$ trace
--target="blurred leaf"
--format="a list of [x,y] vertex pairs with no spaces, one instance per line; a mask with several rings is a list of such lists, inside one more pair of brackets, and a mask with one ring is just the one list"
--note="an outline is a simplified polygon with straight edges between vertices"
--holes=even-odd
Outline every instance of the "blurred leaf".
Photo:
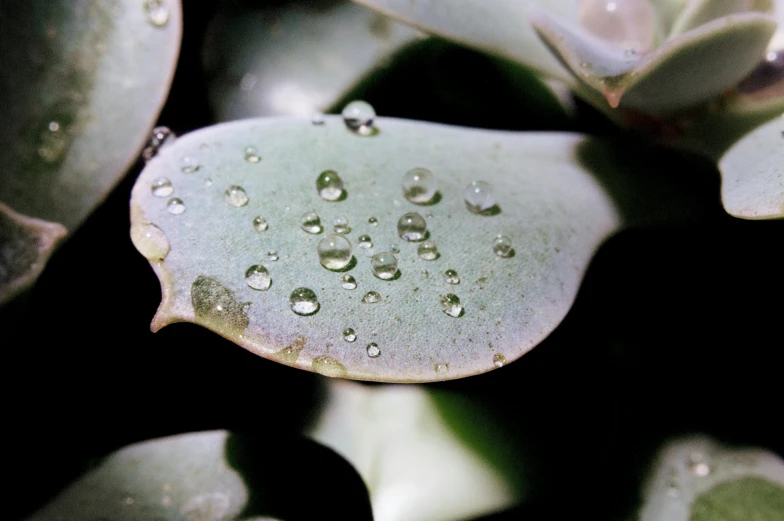
[[752,11],[771,13],[775,2],[771,0],[693,0],[685,3],[669,34],[670,38],[674,37],[708,22],[734,14]]

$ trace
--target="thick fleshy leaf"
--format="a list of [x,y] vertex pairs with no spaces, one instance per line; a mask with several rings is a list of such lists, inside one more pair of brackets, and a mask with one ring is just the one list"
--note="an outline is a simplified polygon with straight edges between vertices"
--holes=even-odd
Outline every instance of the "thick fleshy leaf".
[[[392,386],[370,387],[348,382],[335,382],[329,386],[328,404],[321,418],[309,433],[314,439],[336,451],[353,464],[365,481],[370,494],[374,520],[379,521],[444,521],[473,518],[506,508],[521,500],[523,495],[515,479],[495,466],[472,447],[465,444],[443,420],[431,393],[419,386]],[[498,447],[519,471],[524,465],[510,447]],[[487,426],[484,433],[486,445],[498,445],[502,437]],[[475,417],[462,419],[469,423],[476,421]],[[465,410],[471,410],[471,402],[467,402]]]
[[773,453],[759,449],[738,449],[722,446],[704,436],[672,442],[662,450],[644,494],[644,503],[639,516],[639,521],[778,521],[784,511],[784,462]]
[[3,123],[0,132],[0,183],[3,187],[1,200],[19,213],[57,223],[72,231],[105,196],[136,158],[167,94],[179,48],[181,25],[180,0],[124,0],[112,3],[62,0],[43,0],[28,2],[3,2],[0,11],[0,96],[4,101],[0,112]]
[[223,121],[258,116],[281,115],[306,116],[326,110],[375,69],[382,67],[394,53],[423,36],[420,32],[373,11],[344,0],[325,2],[321,5],[310,2],[288,3],[284,6],[259,6],[255,9],[239,10],[226,8],[213,21],[205,48],[205,60],[211,77],[210,96],[214,113]]
[[734,216],[751,219],[779,218],[784,216],[784,117],[778,117],[748,134],[730,148],[718,163],[722,176],[722,199],[725,209]]
[[697,0],[687,2],[674,23],[669,35],[670,39],[710,21],[738,13],[754,11],[770,14],[773,10],[774,0]]
[[4,204],[0,201],[0,304],[5,303],[31,284],[39,275],[57,243],[66,235],[67,231],[62,225],[21,215]]

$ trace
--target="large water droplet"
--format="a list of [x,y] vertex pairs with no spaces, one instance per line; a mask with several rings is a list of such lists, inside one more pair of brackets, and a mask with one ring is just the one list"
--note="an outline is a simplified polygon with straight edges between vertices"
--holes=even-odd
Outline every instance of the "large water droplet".
[[655,11],[649,0],[582,0],[579,11],[579,23],[594,35],[617,48],[626,50],[630,49],[642,54],[653,47],[657,23]]
[[440,297],[440,304],[442,309],[444,313],[452,317],[459,317],[463,311],[463,307],[460,301],[459,297],[453,294],[447,294]]
[[513,251],[512,247],[512,243],[511,239],[507,236],[503,235],[498,235],[494,238],[493,245],[493,251],[497,256],[505,258],[511,256]]
[[235,185],[230,185],[224,193],[224,199],[226,203],[232,206],[237,207],[241,207],[247,205],[249,199],[245,191],[241,186]]
[[313,371],[325,376],[337,378],[345,377],[347,371],[345,367],[336,360],[328,356],[320,356],[313,359],[312,364]]
[[200,164],[196,158],[186,156],[181,158],[180,163],[180,168],[183,173],[189,174],[194,173],[199,170]]
[[372,248],[373,244],[371,239],[369,235],[363,234],[358,237],[358,246],[363,249]]
[[164,232],[157,226],[151,223],[144,223],[139,226],[133,226],[131,234],[132,242],[139,252],[147,259],[154,262],[159,262],[164,260],[170,251],[170,244],[168,239]]
[[452,284],[459,284],[460,280],[457,271],[453,270],[454,269],[449,269],[444,272],[444,276],[447,283]]
[[246,284],[253,289],[263,291],[268,289],[271,284],[271,278],[268,269],[261,265],[253,265],[246,270],[245,277]]
[[437,181],[431,172],[424,168],[415,168],[410,170],[404,175],[402,183],[403,192],[406,199],[415,204],[425,204],[432,201],[437,191]]
[[177,136],[168,128],[164,126],[154,127],[148,142],[142,153],[143,158],[147,163],[154,157],[155,157],[162,148],[174,142]]
[[317,248],[320,263],[326,268],[332,270],[339,270],[344,268],[351,262],[352,252],[352,248],[350,242],[344,236],[337,234],[329,234],[319,241]]
[[371,260],[371,268],[374,275],[379,278],[385,280],[392,279],[396,274],[398,270],[397,260],[394,255],[388,252],[382,252],[373,256]]
[[371,217],[368,219],[368,223],[372,226],[378,226],[378,219],[375,217]]
[[345,124],[348,128],[359,135],[368,136],[374,134],[373,122],[376,116],[375,111],[371,105],[363,101],[352,101],[346,105],[342,112],[342,116]]
[[320,217],[314,212],[307,212],[301,216],[301,228],[306,232],[312,234],[316,234],[320,233],[323,229],[321,225]]
[[266,231],[268,228],[268,223],[264,217],[260,216],[256,216],[253,220],[253,227],[255,231],[260,232]]
[[403,215],[398,222],[397,228],[399,237],[407,241],[420,241],[426,238],[426,229],[427,227],[425,219],[419,214],[415,212],[410,212]]
[[348,274],[343,274],[340,279],[340,284],[343,289],[352,290],[357,287],[357,282],[353,276]]
[[267,259],[271,261],[276,261],[280,258],[276,250],[269,250],[267,253]]
[[163,0],[147,0],[144,5],[148,22],[155,27],[161,28],[167,25],[170,16],[168,7]]
[[506,358],[503,354],[497,353],[493,355],[493,363],[495,367],[499,368],[506,364]]
[[246,313],[247,309],[245,305],[235,299],[234,293],[213,277],[199,276],[191,287],[191,301],[197,319],[209,327],[219,332],[232,336],[242,333],[248,326],[249,320]]
[[481,181],[473,181],[463,190],[463,196],[468,209],[475,213],[481,213],[492,209],[496,204],[495,196],[491,187],[487,182]]
[[333,224],[333,228],[335,233],[343,235],[350,233],[351,231],[348,221],[345,217],[339,217],[334,219]]
[[375,358],[379,356],[381,352],[377,344],[375,343],[371,343],[367,345],[366,350],[367,355],[371,358]]
[[344,185],[342,180],[338,173],[332,170],[325,170],[318,175],[316,182],[316,186],[317,192],[321,198],[327,201],[337,201],[343,196],[344,190]]
[[362,301],[364,303],[371,303],[369,304],[378,303],[381,299],[381,295],[378,293],[374,291],[369,291],[363,296]]
[[178,198],[171,198],[167,203],[167,209],[169,213],[175,215],[179,215],[183,213],[186,209],[184,204],[182,200]]
[[294,289],[289,297],[292,311],[299,315],[306,316],[311,315],[317,312],[319,308],[319,303],[316,294],[311,289],[303,287]]
[[357,336],[354,329],[349,327],[343,330],[343,339],[347,342],[353,342],[356,340]]
[[434,241],[428,240],[419,244],[417,251],[418,255],[421,259],[430,261],[437,259],[439,255],[437,247]]
[[255,147],[249,146],[244,149],[244,158],[246,162],[251,163],[258,163],[261,161],[261,157],[258,153],[257,149]]
[[170,195],[174,192],[174,188],[170,180],[164,177],[160,177],[152,183],[151,190],[154,196],[159,197],[166,197]]

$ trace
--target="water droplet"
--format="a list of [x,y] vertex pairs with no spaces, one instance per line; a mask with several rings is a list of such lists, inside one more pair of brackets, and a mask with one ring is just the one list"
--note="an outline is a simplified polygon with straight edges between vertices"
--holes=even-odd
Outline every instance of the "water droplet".
[[383,280],[388,280],[393,278],[397,272],[398,268],[397,264],[397,260],[394,255],[388,252],[382,252],[373,256],[371,262],[371,268],[374,275]]
[[381,353],[380,349],[376,343],[371,343],[367,345],[366,350],[367,354],[370,358],[374,358],[378,357]]
[[358,237],[358,246],[363,249],[372,248],[373,246],[372,240],[371,239],[369,235],[363,234]]
[[463,307],[461,304],[459,297],[453,294],[447,294],[440,297],[440,304],[442,309],[444,313],[452,317],[459,317],[463,311]]
[[357,336],[354,329],[349,327],[350,328],[345,328],[343,331],[343,339],[348,342],[353,342],[355,341]]
[[216,279],[211,277],[199,276],[191,286],[191,301],[197,320],[201,323],[219,332],[232,336],[242,333],[248,326],[249,321],[244,303],[237,301],[233,292]]
[[264,217],[260,216],[256,216],[253,220],[253,227],[255,231],[260,232],[266,231],[268,228],[268,223]]
[[709,464],[705,461],[705,457],[701,453],[695,452],[691,454],[690,453],[688,465],[690,471],[695,475],[699,477],[704,477],[708,476],[711,472],[711,468]]
[[439,363],[434,365],[434,369],[436,373],[441,374],[447,373],[449,370],[449,364]]
[[270,250],[267,252],[267,256],[268,260],[273,261],[277,261],[279,258],[278,252],[274,250]]
[[363,101],[352,101],[346,105],[342,112],[342,116],[345,124],[348,128],[359,135],[368,136],[374,134],[373,122],[376,116],[375,111],[371,105]]
[[375,217],[371,217],[368,219],[368,223],[372,226],[378,226],[378,219]]
[[314,125],[323,125],[325,122],[325,117],[323,113],[319,112],[314,112],[311,117],[311,123]]
[[633,49],[640,52],[645,52],[653,47],[656,36],[656,11],[648,0],[583,0],[580,4],[578,16],[579,23],[593,35],[619,49]]
[[352,275],[346,274],[341,276],[340,280],[340,284],[343,289],[352,290],[357,287],[357,283],[355,279]]
[[180,168],[183,173],[189,174],[194,173],[199,170],[200,166],[199,162],[194,158],[188,156],[181,158],[180,163]]
[[344,268],[351,262],[352,254],[352,248],[350,242],[344,236],[337,234],[329,234],[319,241],[317,248],[320,263],[326,268],[332,270],[339,270]]
[[321,225],[320,218],[315,212],[308,212],[303,214],[301,218],[301,228],[306,232],[312,234],[316,234],[320,233],[323,229]]
[[241,186],[235,185],[230,185],[224,193],[224,199],[226,203],[232,206],[237,207],[241,207],[246,205],[249,201],[249,199],[245,191]]
[[47,163],[56,163],[61,160],[68,146],[68,137],[62,124],[57,121],[50,121],[40,133],[38,147],[37,151],[40,158]]
[[375,255],[375,251],[373,247],[368,247],[363,249],[364,252],[366,257],[371,258]]
[[374,291],[369,291],[363,296],[362,301],[364,303],[371,303],[369,304],[378,303],[381,299],[381,295],[378,293]]
[[351,232],[351,229],[349,225],[348,220],[344,217],[335,218],[333,222],[334,232],[338,234],[347,234]]
[[258,163],[261,161],[261,157],[258,153],[256,147],[249,146],[244,149],[244,158],[246,162],[251,163]]
[[434,260],[438,258],[438,250],[435,242],[431,240],[427,240],[419,244],[417,251],[419,257],[424,260]]
[[174,142],[177,136],[168,128],[164,126],[154,127],[148,142],[142,153],[143,159],[148,162],[159,153],[160,149]]
[[475,213],[480,213],[492,209],[496,204],[496,200],[492,188],[487,182],[481,181],[473,181],[463,190],[463,196],[466,204],[471,211]]
[[253,289],[263,291],[268,289],[271,284],[271,278],[268,269],[261,265],[253,265],[246,270],[245,277],[246,284]]
[[306,316],[311,315],[317,312],[319,308],[319,304],[316,294],[311,289],[303,287],[294,289],[289,297],[292,311],[299,315]]
[[131,234],[132,242],[139,252],[147,259],[154,262],[159,262],[164,260],[170,251],[170,244],[166,235],[159,227],[151,223],[143,223],[139,226],[133,226]]
[[328,356],[320,356],[313,359],[312,364],[313,371],[325,376],[339,378],[346,376],[346,368],[336,360]]
[[407,241],[420,241],[426,238],[426,223],[423,217],[419,214],[415,212],[410,212],[403,215],[398,222],[397,228],[399,237]]
[[392,244],[387,247],[388,251],[394,254],[399,254],[400,252],[400,250],[398,246],[394,244]]
[[166,197],[170,195],[174,192],[174,188],[170,180],[164,177],[160,177],[154,181],[151,187],[152,192],[154,196],[161,197]]
[[402,185],[404,196],[411,202],[417,204],[426,204],[433,200],[437,191],[437,181],[431,172],[424,168],[415,168],[408,171],[403,177]]
[[160,28],[166,26],[169,20],[169,10],[164,1],[165,0],[147,0],[144,5],[149,23],[155,27]]
[[449,269],[444,272],[445,279],[447,283],[452,284],[459,284],[460,280],[458,274],[455,270],[451,269]]
[[327,201],[337,201],[344,195],[344,185],[342,180],[338,173],[333,170],[325,170],[318,175],[316,182],[316,186],[317,192],[321,198]]
[[503,235],[496,235],[493,242],[493,251],[497,256],[506,258],[512,254],[512,243],[511,239],[507,236]]
[[497,353],[493,355],[493,362],[495,366],[495,367],[499,368],[505,365],[506,363],[506,358],[503,354]]
[[183,213],[186,209],[184,204],[182,200],[178,198],[171,198],[167,203],[167,209],[169,213],[175,215],[179,215]]
[[212,186],[213,182],[213,181],[210,177],[206,177],[204,183],[205,181],[205,185],[209,187],[210,186]]

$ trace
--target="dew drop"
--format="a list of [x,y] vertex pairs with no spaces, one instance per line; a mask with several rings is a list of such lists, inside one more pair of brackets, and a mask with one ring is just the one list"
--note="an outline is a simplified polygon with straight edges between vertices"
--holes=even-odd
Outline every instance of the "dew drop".
[[444,276],[447,283],[452,284],[459,284],[460,280],[458,274],[455,270],[451,269],[449,269],[444,272]]
[[323,125],[325,122],[325,117],[323,113],[319,112],[314,112],[311,117],[311,123],[314,125]]
[[357,336],[354,329],[349,327],[343,330],[343,339],[347,342],[353,342],[356,340]]
[[640,52],[646,52],[652,48],[655,40],[656,24],[656,11],[649,0],[582,0],[578,15],[580,25],[599,38],[619,49],[628,49]]
[[318,175],[316,182],[316,186],[317,192],[322,199],[333,202],[340,200],[344,193],[344,185],[342,179],[336,171],[332,170],[325,170]]
[[388,251],[396,255],[400,253],[400,250],[398,246],[394,244],[392,244],[387,247]]
[[371,239],[369,235],[363,234],[358,237],[358,246],[363,249],[372,248],[373,246],[372,240]]
[[264,217],[260,216],[256,216],[253,220],[253,229],[258,232],[262,232],[268,230],[268,223]]
[[367,345],[366,350],[367,354],[370,358],[374,358],[378,357],[381,353],[380,349],[376,343],[371,343]]
[[178,198],[171,198],[167,203],[167,209],[169,213],[175,215],[179,215],[183,213],[186,209],[184,204],[182,200]]
[[343,120],[347,128],[360,135],[365,136],[373,135],[374,131],[373,122],[376,116],[375,111],[371,105],[363,101],[352,101],[346,105],[342,112]]
[[448,372],[449,370],[449,364],[441,363],[439,363],[434,365],[434,369],[437,374],[443,374]]
[[345,366],[344,366],[336,360],[328,356],[320,356],[313,359],[312,364],[313,371],[325,376],[339,378],[345,377],[347,372]]
[[430,240],[426,240],[418,245],[417,251],[418,255],[421,259],[430,261],[438,258],[438,250],[436,245],[434,241]]
[[246,205],[249,201],[248,197],[245,191],[241,186],[235,185],[230,185],[224,193],[224,199],[226,203],[232,206],[237,207],[241,207]]
[[340,284],[342,288],[348,290],[352,290],[357,287],[357,283],[354,277],[348,274],[345,274],[340,277]]
[[492,188],[487,182],[481,181],[473,181],[463,190],[463,196],[468,209],[475,213],[480,213],[492,209],[496,204],[496,200]]
[[53,164],[59,162],[62,158],[68,146],[68,140],[62,124],[57,121],[50,121],[41,132],[37,150],[39,157],[47,163]]
[[180,163],[180,168],[183,173],[189,174],[194,173],[199,170],[200,166],[199,162],[194,158],[188,156],[181,158]]
[[459,317],[463,311],[463,307],[460,301],[459,297],[453,294],[447,294],[440,297],[440,304],[442,309],[444,313],[452,317]]
[[345,268],[351,262],[352,254],[352,248],[350,242],[343,235],[335,234],[329,234],[319,241],[317,248],[320,263],[326,268],[332,270],[339,270]]
[[151,223],[144,223],[140,226],[133,226],[131,236],[133,244],[142,255],[149,260],[155,262],[159,262],[164,260],[170,251],[170,244],[168,239],[164,232],[157,226]]
[[159,197],[166,197],[170,195],[174,192],[174,188],[170,180],[164,177],[160,177],[154,181],[151,187],[152,192],[154,196]]
[[415,168],[410,170],[404,175],[402,183],[403,192],[406,199],[415,204],[426,204],[433,200],[437,191],[437,181],[431,172],[424,168]]
[[372,246],[363,249],[364,252],[366,257],[371,258],[375,255],[375,251],[373,247]]
[[384,280],[388,280],[393,278],[397,274],[398,268],[397,260],[394,255],[388,252],[382,252],[373,256],[371,260],[371,270],[376,277]]
[[297,315],[306,316],[311,315],[317,312],[319,308],[319,303],[316,294],[310,288],[300,287],[292,291],[289,299],[292,311]]
[[261,157],[258,153],[257,148],[249,146],[244,149],[244,160],[249,163],[258,163],[261,161]]
[[381,295],[378,293],[374,291],[369,291],[363,296],[362,301],[364,303],[368,303],[372,304],[377,303],[381,300]]
[[320,218],[315,212],[308,212],[303,214],[301,218],[301,228],[306,232],[312,234],[316,234],[320,233],[323,229],[321,225]]
[[399,237],[407,241],[420,241],[425,239],[427,226],[423,217],[419,214],[415,212],[410,212],[403,215],[398,222],[397,228]]
[[276,250],[269,250],[267,253],[267,259],[271,261],[276,261],[280,258]]
[[210,177],[206,177],[204,183],[205,181],[205,185],[209,187],[210,186],[212,186],[213,182],[211,178]]
[[375,217],[371,217],[368,219],[368,223],[372,226],[378,226],[378,219]]
[[503,354],[497,353],[493,355],[493,363],[498,369],[506,364],[506,358]]
[[334,219],[333,224],[333,228],[335,233],[343,235],[351,232],[351,229],[349,225],[348,220],[344,217],[339,217]]
[[253,265],[246,270],[245,275],[245,281],[247,285],[253,289],[263,291],[269,289],[271,282],[271,278],[268,269],[261,265]]
[[154,128],[148,141],[142,153],[143,159],[148,162],[159,153],[160,149],[174,142],[177,136],[167,127],[163,126],[159,126]]
[[512,252],[512,243],[511,239],[507,236],[503,235],[496,235],[493,242],[493,251],[497,256],[505,258],[511,256]]
[[155,27],[161,28],[167,25],[170,16],[168,8],[163,0],[147,0],[144,5],[148,22]]
[[690,471],[695,475],[699,477],[704,477],[708,476],[711,472],[711,467],[705,460],[704,456],[701,453],[695,452],[691,454],[690,453],[688,465]]
[[249,321],[246,313],[247,307],[236,299],[233,292],[216,279],[211,277],[199,276],[191,286],[191,301],[197,319],[202,323],[222,333],[234,336],[242,332],[247,328]]

